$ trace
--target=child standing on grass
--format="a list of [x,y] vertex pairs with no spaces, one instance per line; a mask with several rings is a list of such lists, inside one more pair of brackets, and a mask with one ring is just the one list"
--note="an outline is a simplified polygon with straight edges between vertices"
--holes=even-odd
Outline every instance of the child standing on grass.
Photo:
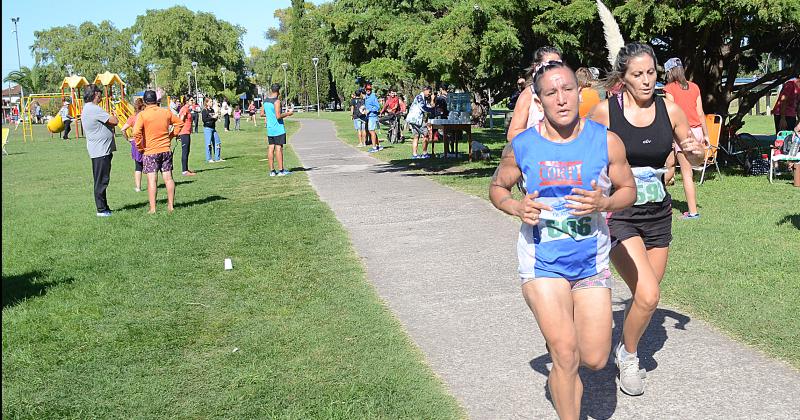
[[240,131],[240,121],[242,112],[241,111],[238,105],[236,105],[233,112],[234,120],[235,124],[234,129],[236,131]]

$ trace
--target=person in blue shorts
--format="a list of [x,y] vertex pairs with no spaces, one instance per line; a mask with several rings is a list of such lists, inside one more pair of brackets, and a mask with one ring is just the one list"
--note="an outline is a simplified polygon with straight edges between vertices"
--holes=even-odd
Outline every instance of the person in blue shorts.
[[[291,173],[284,168],[283,153],[283,147],[286,143],[286,133],[283,119],[289,116],[293,115],[293,111],[281,112],[281,103],[279,95],[280,89],[280,85],[276,83],[271,86],[270,91],[264,102],[263,111],[266,118],[266,124],[268,144],[268,159],[270,171],[270,176],[285,176]],[[277,155],[277,171],[275,170],[274,159]]]
[[[611,349],[612,335],[611,290],[613,283],[609,269],[610,234],[606,221],[606,212],[623,209],[633,204],[636,198],[635,182],[626,158],[625,148],[619,137],[600,124],[579,118],[579,86],[574,72],[559,61],[540,66],[533,78],[536,104],[545,112],[542,123],[521,132],[504,149],[500,163],[491,181],[489,193],[493,205],[507,214],[519,217],[522,222],[517,241],[517,249],[523,296],[533,313],[547,344],[553,363],[547,382],[557,414],[562,419],[579,419],[583,390],[578,368],[582,365],[597,371],[605,366]],[[512,196],[512,189],[521,178],[529,194],[519,201]]]
[[381,107],[377,97],[373,92],[371,84],[365,84],[365,91],[366,95],[365,106],[367,110],[367,128],[373,147],[367,151],[371,153],[383,150],[379,143],[378,137],[376,131],[378,127],[379,121],[378,115]]

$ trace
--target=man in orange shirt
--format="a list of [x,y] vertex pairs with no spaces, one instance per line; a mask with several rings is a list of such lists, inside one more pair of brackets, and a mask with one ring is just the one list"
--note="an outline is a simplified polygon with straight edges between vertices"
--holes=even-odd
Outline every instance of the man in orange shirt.
[[145,91],[143,99],[147,107],[138,115],[133,133],[137,149],[143,153],[143,171],[148,177],[149,214],[156,213],[157,172],[161,172],[166,186],[168,197],[168,211],[172,212],[174,208],[174,200],[175,184],[172,177],[173,155],[170,149],[171,140],[179,134],[184,124],[177,116],[167,109],[160,108],[157,104],[157,98],[156,91]]

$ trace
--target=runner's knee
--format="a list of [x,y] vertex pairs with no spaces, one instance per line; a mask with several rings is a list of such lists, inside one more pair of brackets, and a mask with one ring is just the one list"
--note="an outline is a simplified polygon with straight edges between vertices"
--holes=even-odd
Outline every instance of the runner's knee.
[[660,298],[660,292],[658,287],[648,288],[637,288],[636,294],[634,300],[634,304],[643,310],[650,313],[655,312],[659,302]]
[[566,372],[577,372],[580,360],[578,352],[577,342],[574,340],[559,340],[561,341],[548,342],[550,349],[550,354],[553,361],[553,367]]
[[581,354],[581,364],[588,368],[596,371],[601,370],[605,367],[608,360],[609,351],[603,352],[592,352],[588,354]]

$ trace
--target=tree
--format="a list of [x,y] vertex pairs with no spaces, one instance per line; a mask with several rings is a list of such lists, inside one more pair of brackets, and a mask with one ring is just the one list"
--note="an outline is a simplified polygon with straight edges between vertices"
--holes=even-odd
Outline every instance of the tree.
[[31,48],[35,58],[36,67],[43,68],[43,86],[52,91],[58,90],[64,77],[68,75],[65,68],[67,64],[72,65],[74,73],[81,75],[92,81],[97,74],[107,71],[119,74],[126,83],[135,86],[142,86],[147,75],[135,51],[130,31],[117,29],[110,21],[103,21],[98,24],[86,21],[77,27],[72,25],[51,28],[43,31],[34,32],[34,42]]
[[10,82],[21,86],[26,95],[38,93],[43,93],[43,75],[39,68],[36,66],[32,69],[22,65],[21,69],[9,72],[8,76],[3,79],[3,82]]
[[223,90],[223,82],[221,68],[227,68],[226,83],[233,91],[247,91],[250,87],[245,68],[244,55],[241,39],[245,28],[218,19],[211,13],[196,13],[183,6],[175,6],[167,9],[157,10],[149,10],[143,15],[138,16],[131,30],[135,44],[139,47],[142,62],[150,64],[150,69],[156,76],[160,85],[170,93],[175,93],[194,91],[194,86],[188,86],[187,72],[194,73],[191,62],[197,62],[197,84],[200,89],[208,94],[215,95]]
[[[676,0],[635,0],[627,2],[615,1],[619,6],[614,9],[624,33],[628,33],[631,39],[651,42],[661,62],[670,56],[678,56],[683,60],[688,78],[693,79],[704,93],[703,101],[705,110],[727,116],[731,101],[740,100],[738,112],[729,118],[728,126],[739,127],[743,118],[761,97],[790,78],[800,75],[800,5],[796,0],[782,0],[767,2],[756,0],[730,0],[687,2]],[[737,87],[733,85],[737,76],[757,69],[763,54],[770,54],[773,58],[782,57],[785,63],[784,70],[771,69],[753,82]]]

